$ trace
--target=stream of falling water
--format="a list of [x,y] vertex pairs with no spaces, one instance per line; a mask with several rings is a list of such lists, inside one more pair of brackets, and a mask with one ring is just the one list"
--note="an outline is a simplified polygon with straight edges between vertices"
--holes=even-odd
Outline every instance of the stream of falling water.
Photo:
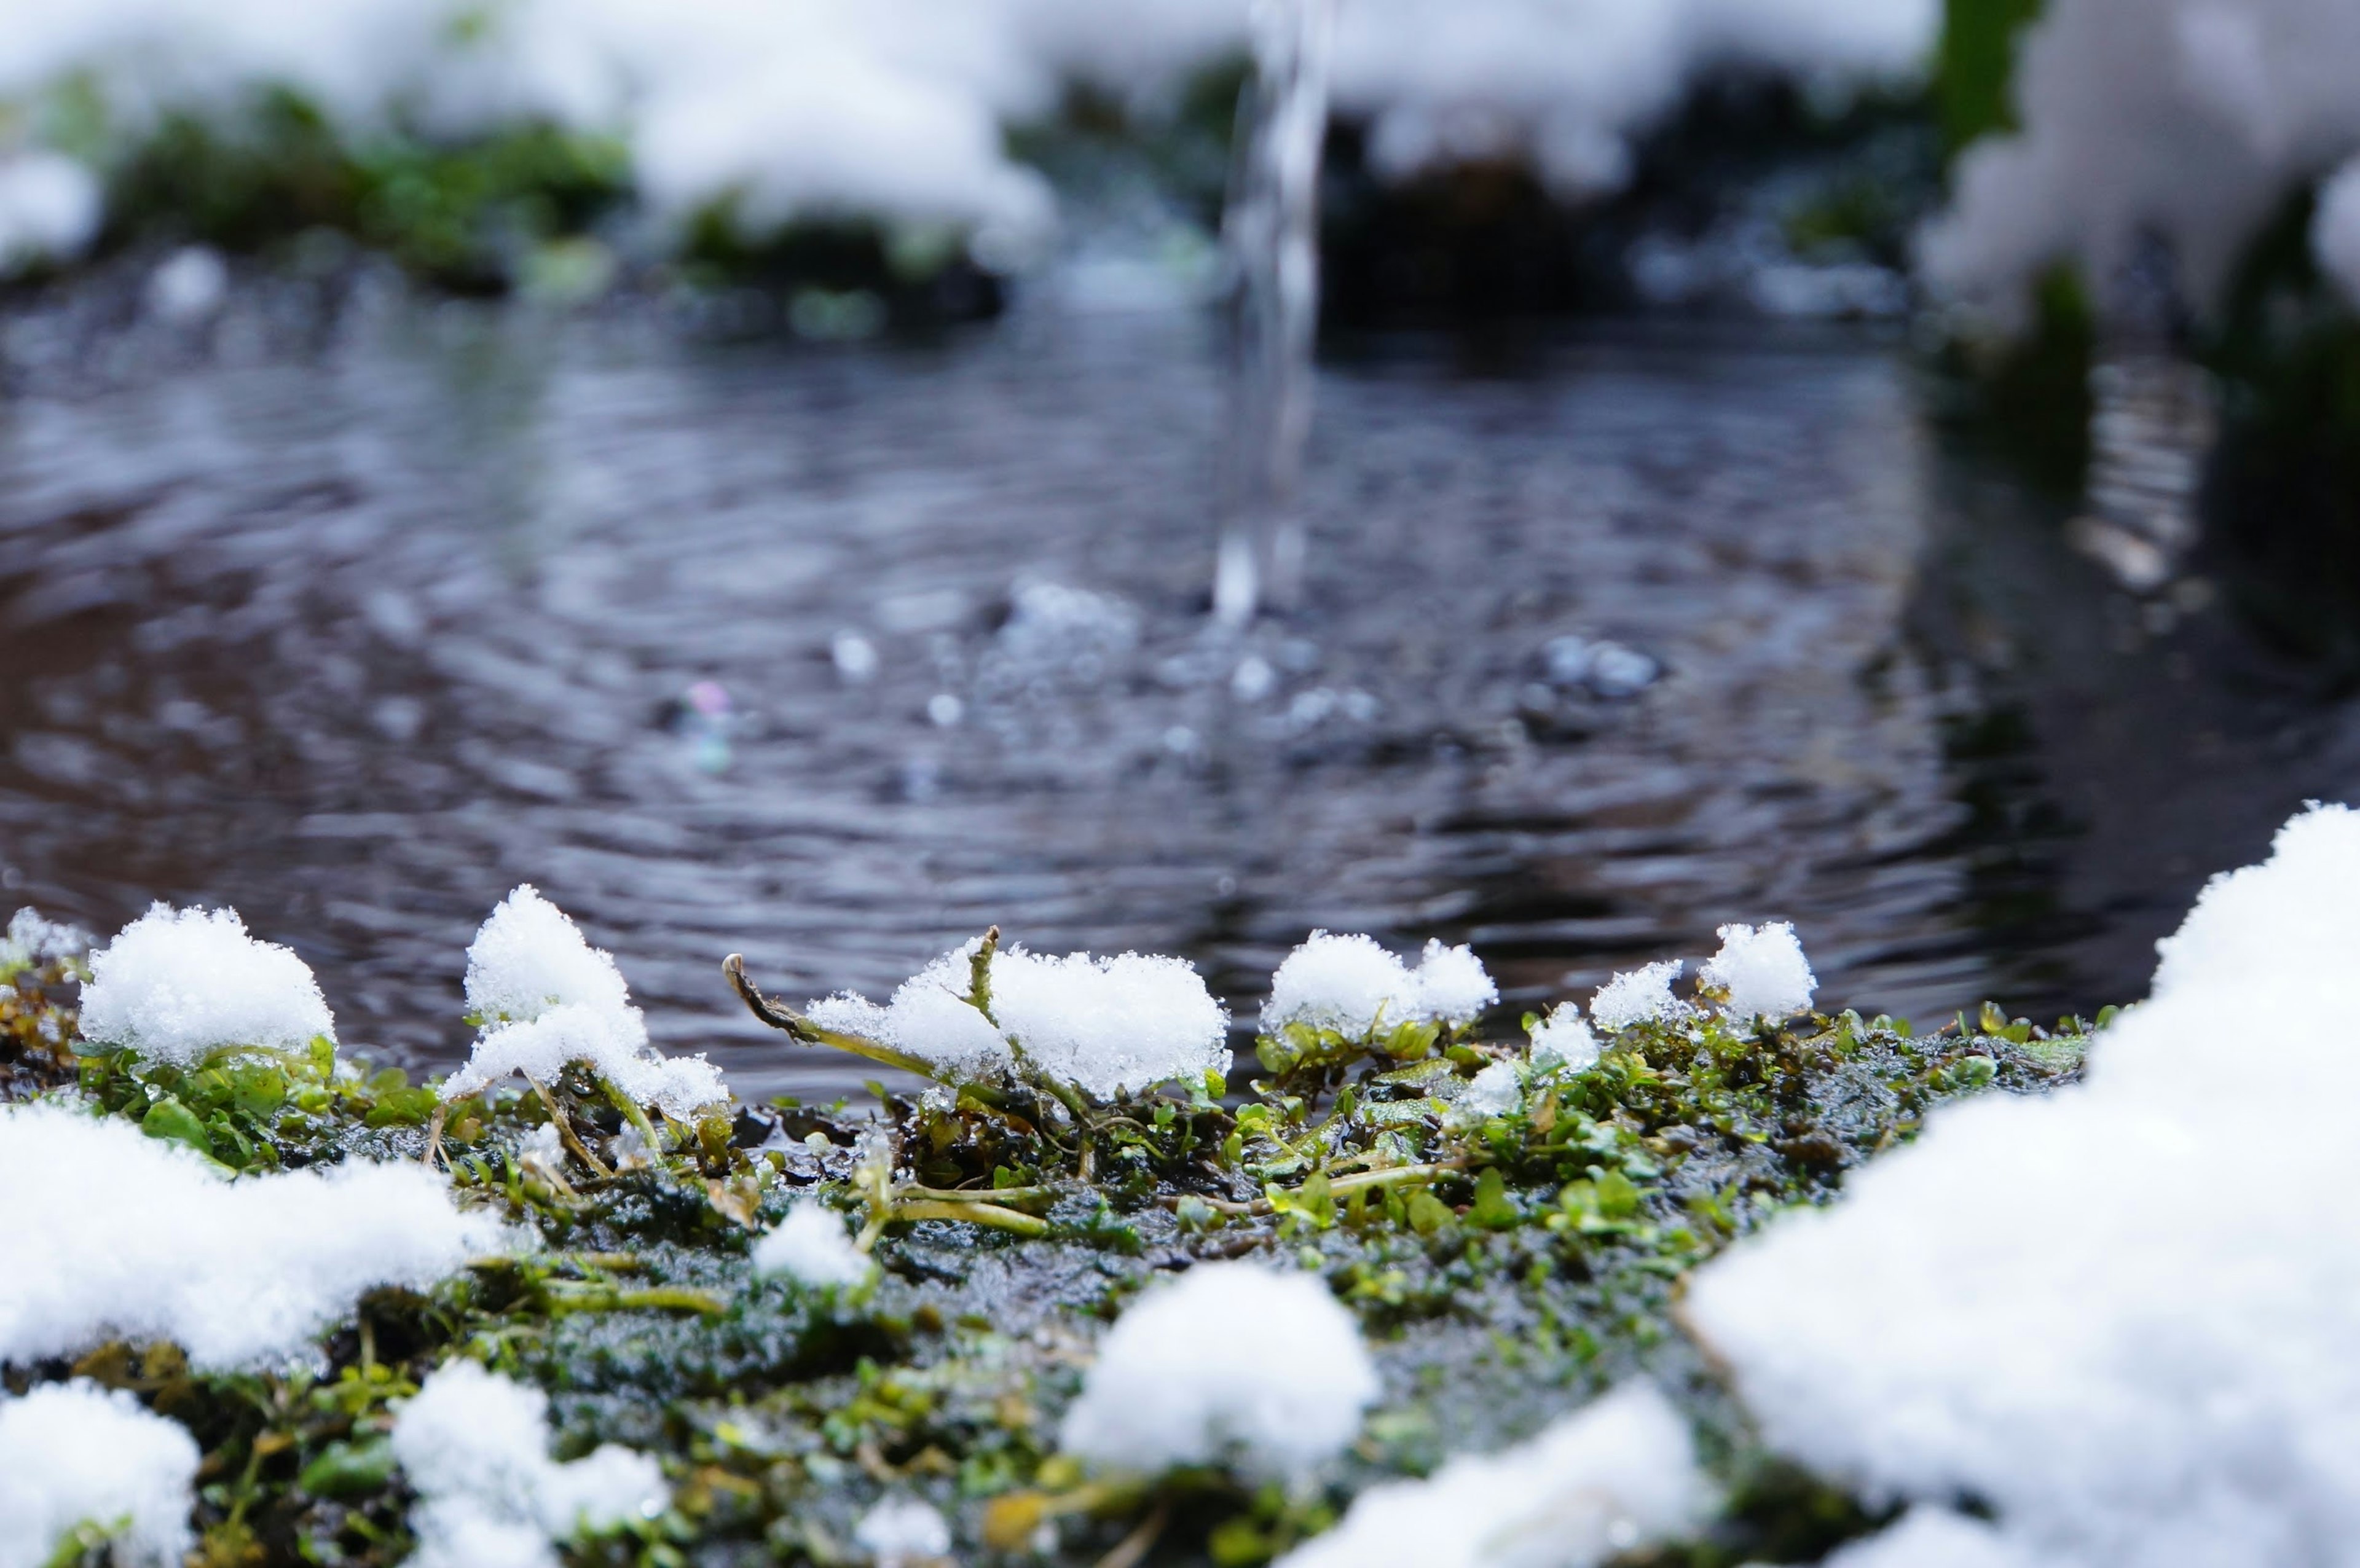
[[1255,76],[1242,103],[1223,232],[1234,287],[1234,360],[1223,463],[1221,530],[1214,594],[1216,615],[1224,625],[1243,626],[1262,607],[1289,608],[1300,592],[1305,529],[1295,506],[1312,412],[1312,358],[1319,295],[1317,240],[1319,169],[1326,127],[1336,0],[1256,0],[1253,14]]

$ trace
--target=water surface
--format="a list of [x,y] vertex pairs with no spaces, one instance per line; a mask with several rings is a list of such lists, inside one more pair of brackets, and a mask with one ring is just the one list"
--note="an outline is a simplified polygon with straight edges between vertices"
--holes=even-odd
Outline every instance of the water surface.
[[[154,898],[228,902],[319,970],[347,1044],[427,1064],[464,1050],[458,980],[472,929],[514,883],[534,881],[616,953],[664,1045],[713,1049],[745,1090],[834,1093],[863,1075],[796,1055],[736,1009],[717,961],[739,949],[764,985],[796,999],[846,985],[876,994],[989,922],[1033,947],[1180,952],[1248,1015],[1273,963],[1313,926],[1475,942],[1517,1008],[1587,989],[1631,962],[1709,952],[1719,921],[1793,919],[1834,1002],[1928,1018],[1994,993],[2050,1012],[2134,994],[2202,873],[2256,852],[2283,809],[2338,776],[2317,735],[2256,698],[2226,630],[2126,625],[2040,507],[1930,436],[1903,358],[1876,337],[1754,329],[1608,329],[1522,343],[1504,364],[1448,342],[1382,341],[1329,355],[1301,495],[1311,543],[1304,608],[1235,642],[1207,630],[1221,354],[1196,318],[1024,316],[927,346],[705,342],[648,314],[585,321],[391,299],[293,335],[224,321],[206,345],[19,320],[7,339],[19,388],[0,417],[0,861],[10,897],[110,930]],[[1547,651],[1563,637],[1609,639],[1660,663],[1663,677],[1633,695],[1601,694]]]

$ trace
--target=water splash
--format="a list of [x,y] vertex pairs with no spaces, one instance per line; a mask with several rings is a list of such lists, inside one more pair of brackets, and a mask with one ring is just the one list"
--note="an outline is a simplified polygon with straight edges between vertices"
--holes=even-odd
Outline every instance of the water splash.
[[1264,604],[1286,608],[1299,593],[1305,536],[1294,503],[1312,414],[1312,354],[1318,306],[1318,176],[1328,114],[1336,0],[1256,0],[1253,9],[1255,77],[1242,101],[1223,234],[1233,278],[1235,326],[1231,399],[1224,452],[1223,514],[1214,594],[1216,616],[1226,625],[1243,626]]

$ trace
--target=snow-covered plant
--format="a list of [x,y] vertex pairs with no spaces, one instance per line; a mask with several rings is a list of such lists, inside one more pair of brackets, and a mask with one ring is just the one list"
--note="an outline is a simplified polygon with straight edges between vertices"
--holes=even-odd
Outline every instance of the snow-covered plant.
[[[666,1059],[650,1046],[643,1016],[629,1001],[627,985],[610,954],[589,945],[569,916],[526,884],[496,907],[469,949],[464,988],[472,1017],[482,1030],[468,1061],[445,1081],[445,1101],[474,1094],[517,1073],[544,1090],[569,1065],[579,1065],[596,1078],[629,1116],[644,1105],[685,1121],[728,1098],[722,1074],[702,1056]],[[640,1136],[655,1141],[641,1117]]]
[[1360,1495],[1337,1527],[1281,1558],[1278,1568],[1491,1568],[1510,1563],[1521,1568],[1589,1568],[1676,1534],[1704,1516],[1712,1489],[1697,1465],[1688,1424],[1651,1384],[1625,1387],[1560,1420],[1535,1438],[1497,1454],[1457,1457],[1426,1480],[1385,1482]]
[[1175,1083],[1199,1089],[1229,1066],[1228,1010],[1210,995],[1193,965],[1182,959],[1130,953],[1109,957],[1034,955],[1020,946],[1001,946],[995,930],[939,957],[897,989],[884,1007],[847,992],[813,1002],[803,1015],[792,1014],[759,996],[736,968],[731,975],[760,1017],[816,1043],[838,1045],[952,1084],[1032,1079],[1102,1102]]
[[1369,1054],[1401,1062],[1416,1062],[1476,1021],[1498,998],[1496,986],[1470,948],[1429,940],[1415,970],[1365,934],[1339,934],[1318,931],[1293,951],[1275,972],[1262,1014],[1258,1050],[1263,1067],[1284,1079],[1325,1080]]
[[1666,960],[1613,975],[1591,999],[1590,1015],[1601,1027],[1616,1033],[1643,1023],[1666,1021],[1685,1017],[1693,1009],[1674,996],[1671,986],[1685,967],[1681,960]]
[[1719,927],[1721,949],[1699,968],[1699,983],[1720,994],[1724,1010],[1742,1024],[1760,1018],[1778,1021],[1809,1008],[1817,982],[1791,924],[1781,921],[1763,925],[1728,924]]
[[1130,1307],[1102,1340],[1080,1397],[1066,1414],[1060,1438],[1065,1451],[1095,1466],[1149,1475],[1176,1465],[1233,1463],[1251,1475],[1305,1475],[1336,1456],[1350,1443],[1381,1387],[1354,1321],[1316,1275],[1279,1271],[1253,1263],[1214,1263],[1195,1267],[1175,1282],[1152,1289]]
[[132,1394],[80,1380],[35,1387],[21,1398],[0,1397],[0,1568],[37,1568],[98,1558],[130,1568],[178,1568],[191,1543],[190,1517],[201,1452],[185,1426],[148,1411]]
[[556,1568],[550,1542],[657,1517],[672,1497],[655,1460],[625,1447],[606,1443],[578,1461],[560,1464],[549,1456],[548,1395],[462,1359],[439,1367],[397,1411],[391,1435],[391,1451],[420,1497],[410,1519],[421,1546],[411,1563],[421,1568],[485,1568],[488,1564]]
[[311,969],[290,949],[252,938],[235,909],[177,909],[159,901],[90,958],[91,975],[82,996],[82,1035],[93,1045],[131,1050],[150,1060],[191,1066],[217,1051],[237,1047],[298,1052],[316,1039],[333,1040],[333,1020]]
[[1566,1071],[1581,1072],[1596,1062],[1601,1053],[1601,1045],[1577,1003],[1569,1001],[1558,1003],[1546,1016],[1526,1021],[1532,1060],[1537,1066],[1555,1062]]

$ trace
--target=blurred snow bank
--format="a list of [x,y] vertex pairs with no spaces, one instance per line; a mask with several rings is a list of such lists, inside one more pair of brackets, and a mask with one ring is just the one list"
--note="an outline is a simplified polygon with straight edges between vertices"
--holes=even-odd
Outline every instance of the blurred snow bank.
[[[2288,193],[2360,151],[2360,8],[2344,0],[2057,0],[2024,39],[2016,88],[2024,133],[1980,143],[1961,158],[1952,210],[1926,233],[1921,257],[1929,280],[1966,298],[2005,302],[2038,271],[2058,258],[2079,258],[2095,280],[2114,277],[2150,234],[2169,244],[2189,300],[2210,308],[2242,249]],[[2315,238],[2322,258],[2360,294],[2360,250],[2324,210]]]
[[1691,1278],[1688,1321],[1726,1364],[1769,1443],[1875,1498],[1988,1502],[1999,1535],[1930,1514],[1902,1529],[1916,1535],[1861,1561],[2248,1565],[2349,1562],[2360,1531],[2360,1471],[2351,1460],[2360,1385],[2360,1234],[2348,1210],[2360,1177],[2360,1148],[2332,1117],[2360,1096],[2349,1021],[2360,1002],[2360,814],[2328,806],[2289,822],[2267,863],[2215,878],[2175,936],[2164,941],[2153,996],[2095,1040],[2087,1082],[2035,1098],[1995,1094],[1935,1112],[1921,1139],[1854,1173],[1839,1205],[1785,1217]]
[[[256,86],[292,87],[347,130],[365,131],[397,114],[430,136],[462,137],[531,119],[623,136],[644,199],[660,217],[727,202],[748,233],[799,217],[844,213],[964,229],[978,261],[1003,269],[1035,251],[1054,221],[1048,185],[1008,155],[1003,129],[1053,112],[1068,84],[1084,80],[1139,106],[1170,96],[1191,73],[1244,49],[1245,0],[521,0],[494,8],[435,0],[99,0],[73,6],[0,0],[0,102],[53,106],[94,83],[112,135],[133,140],[169,112],[227,117]],[[1672,106],[1694,72],[1726,61],[1793,73],[1819,84],[1913,69],[1934,37],[1935,0],[1364,0],[1343,12],[1334,82],[1339,109],[1371,118],[1380,164],[1395,174],[1471,157],[1529,156],[1562,191],[1611,189],[1624,175],[1627,135]],[[78,165],[30,149],[0,167],[0,256],[69,256],[89,242],[99,217],[96,186]]]
[[[0,1568],[33,1568],[102,1556],[108,1563],[155,1568],[181,1562],[190,1543],[189,1519],[200,1454],[186,1428],[149,1411],[127,1390],[107,1390],[80,1379],[35,1388],[19,1399],[0,1398]],[[107,1532],[109,1545],[97,1553],[64,1550],[78,1529],[93,1526]]]

